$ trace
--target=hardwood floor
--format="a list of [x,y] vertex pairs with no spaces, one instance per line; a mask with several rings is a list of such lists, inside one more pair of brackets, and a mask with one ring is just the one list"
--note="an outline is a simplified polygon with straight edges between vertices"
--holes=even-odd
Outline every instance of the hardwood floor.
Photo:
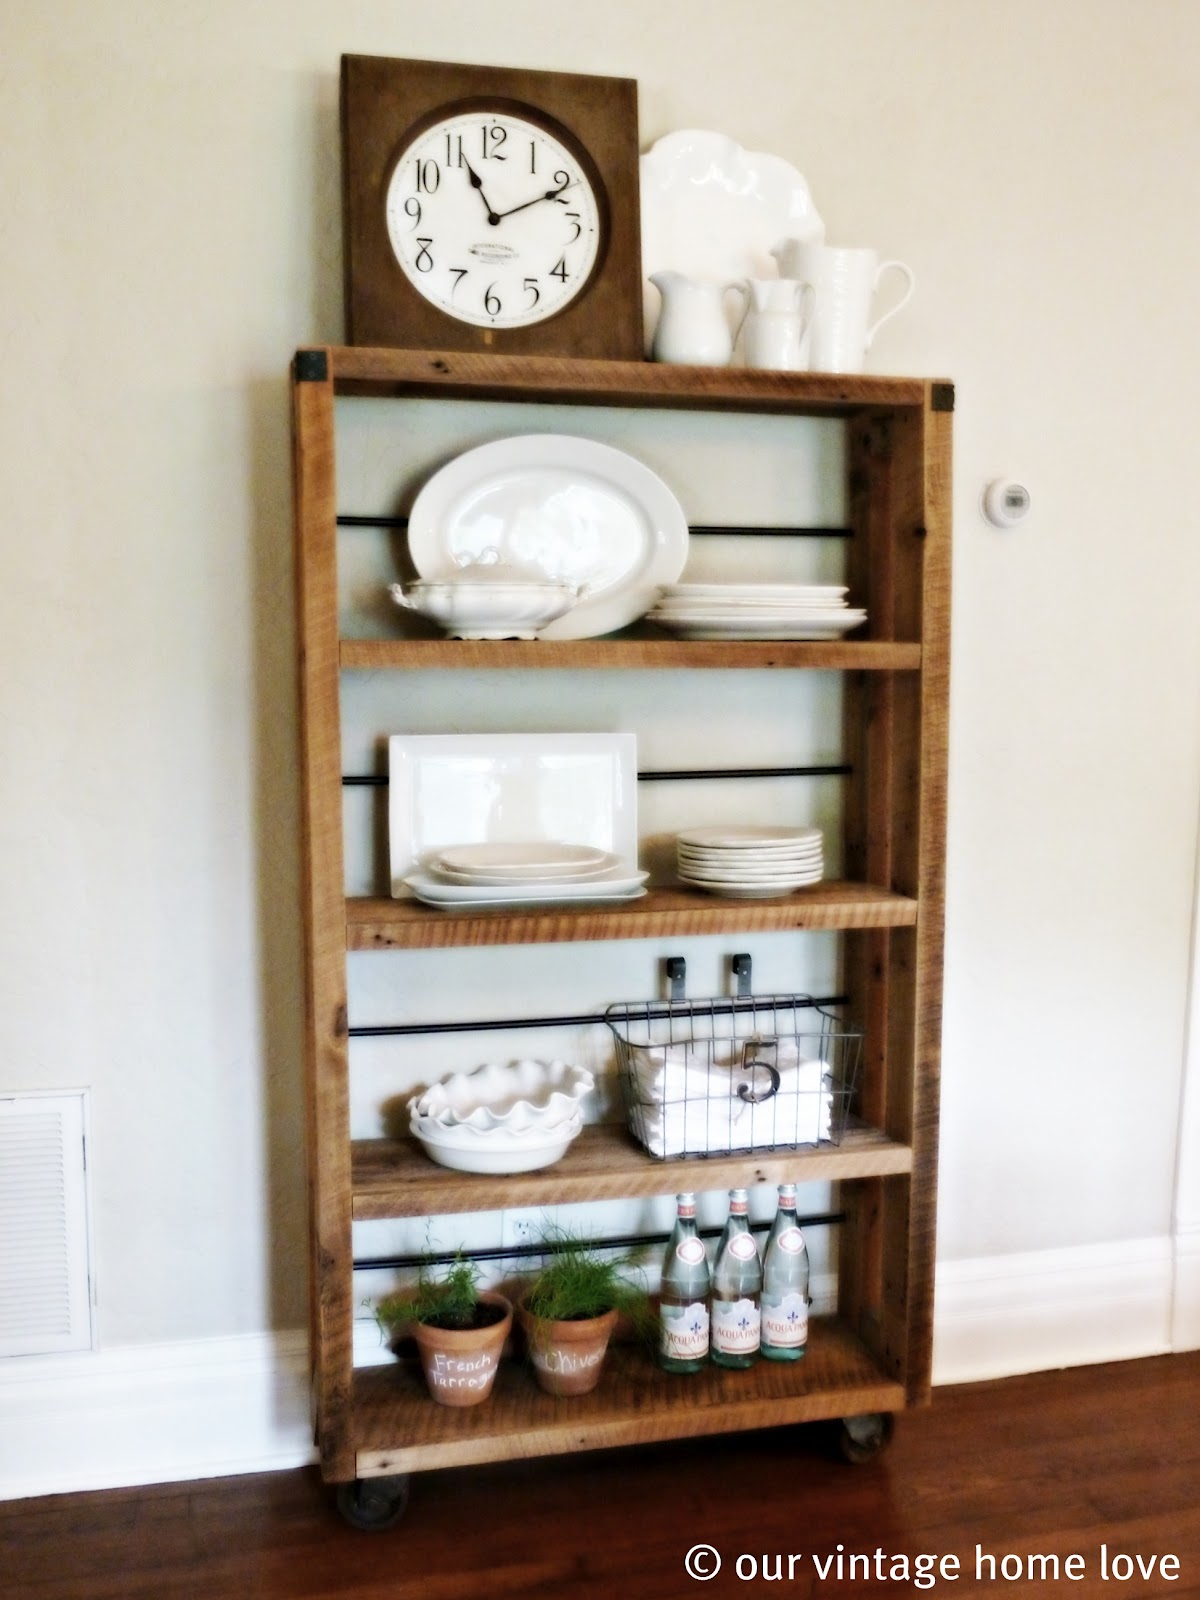
[[[414,1480],[409,1512],[390,1532],[359,1533],[342,1522],[330,1495],[311,1470],[0,1504],[0,1595],[28,1600],[455,1600],[464,1596],[652,1600],[696,1595],[881,1596],[908,1593],[1026,1596],[1200,1595],[1200,1352],[935,1391],[932,1408],[900,1417],[891,1447],[863,1465],[849,1466],[823,1452],[815,1430],[787,1430],[427,1474]],[[718,1576],[700,1584],[684,1571],[687,1551],[704,1542],[723,1558]],[[943,1561],[928,1574],[915,1564],[920,1555]]]

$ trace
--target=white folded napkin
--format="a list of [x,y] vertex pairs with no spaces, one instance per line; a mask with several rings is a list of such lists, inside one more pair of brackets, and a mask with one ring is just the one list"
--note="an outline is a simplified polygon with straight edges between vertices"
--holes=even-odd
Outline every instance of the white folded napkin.
[[[737,1149],[808,1144],[831,1138],[833,1079],[828,1063],[819,1057],[801,1057],[799,1040],[786,1038],[763,1048],[758,1064],[743,1068],[746,1039],[734,1039],[692,1044],[628,1047],[627,1055],[639,1125],[634,1128],[654,1155],[662,1157]],[[770,1094],[771,1078],[764,1064],[772,1065],[779,1078],[778,1092]],[[748,1088],[756,1097],[754,1101],[739,1094],[739,1087]]]

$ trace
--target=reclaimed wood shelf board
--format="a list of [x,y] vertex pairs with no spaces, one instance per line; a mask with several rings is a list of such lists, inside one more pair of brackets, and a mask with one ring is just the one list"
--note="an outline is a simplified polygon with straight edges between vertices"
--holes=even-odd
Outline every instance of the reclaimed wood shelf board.
[[911,926],[917,921],[917,900],[867,884],[831,880],[771,900],[733,900],[683,888],[654,889],[641,899],[607,905],[597,902],[575,908],[563,904],[526,907],[499,906],[480,909],[442,909],[412,899],[352,898],[346,904],[346,946],[351,951],[569,942],[794,929],[825,930]]
[[895,1176],[912,1171],[912,1149],[871,1128],[849,1128],[840,1143],[760,1152],[658,1160],[639,1147],[622,1124],[599,1124],[586,1127],[560,1162],[539,1171],[508,1175],[462,1173],[436,1165],[413,1139],[358,1140],[352,1144],[351,1178],[354,1220],[431,1215],[668,1194],[680,1188],[722,1189],[735,1186]]
[[611,1346],[598,1388],[591,1394],[562,1400],[542,1393],[521,1359],[502,1361],[491,1396],[476,1407],[452,1408],[431,1401],[419,1367],[406,1361],[354,1371],[352,1425],[357,1477],[368,1477],[619,1446],[902,1409],[904,1387],[889,1377],[844,1323],[814,1318],[807,1354],[796,1363],[757,1362],[754,1367],[737,1372],[710,1365],[695,1375],[668,1374],[658,1369],[650,1352],[636,1345]]

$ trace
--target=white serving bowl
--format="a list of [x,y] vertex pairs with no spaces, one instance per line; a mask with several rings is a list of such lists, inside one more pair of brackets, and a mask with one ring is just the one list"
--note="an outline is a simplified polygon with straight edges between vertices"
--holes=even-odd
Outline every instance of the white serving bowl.
[[578,588],[574,584],[524,573],[520,568],[477,564],[452,577],[391,584],[388,591],[396,604],[434,621],[452,636],[466,639],[535,638],[540,630],[568,612],[578,599]]
[[524,1059],[506,1064],[488,1063],[470,1071],[451,1074],[408,1103],[411,1114],[446,1128],[468,1126],[479,1132],[504,1129],[514,1133],[536,1128],[545,1131],[577,1116],[583,1097],[594,1088],[594,1076],[582,1067],[558,1061]]

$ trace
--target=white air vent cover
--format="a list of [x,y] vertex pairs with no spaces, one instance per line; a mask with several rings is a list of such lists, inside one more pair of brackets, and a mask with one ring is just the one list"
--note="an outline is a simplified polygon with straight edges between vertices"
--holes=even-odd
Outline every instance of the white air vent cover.
[[85,1094],[78,1092],[0,1095],[0,1357],[88,1349],[92,1343],[89,1283],[89,1236],[85,1171]]

